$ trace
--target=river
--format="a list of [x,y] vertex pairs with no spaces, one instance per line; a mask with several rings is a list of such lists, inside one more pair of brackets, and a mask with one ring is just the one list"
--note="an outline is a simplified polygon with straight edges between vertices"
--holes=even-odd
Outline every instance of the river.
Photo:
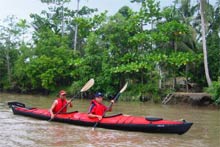
[[[0,147],[22,147],[26,146],[35,147],[91,147],[157,147],[220,147],[220,110],[201,107],[194,107],[186,105],[165,105],[148,103],[134,102],[119,102],[114,105],[112,114],[121,112],[125,114],[143,116],[152,116],[161,117],[165,119],[184,119],[194,123],[190,130],[183,135],[167,134],[159,134],[136,132],[132,132],[112,130],[97,128],[93,132],[91,127],[84,127],[60,123],[54,122],[50,122],[27,117],[17,115],[13,115],[12,111],[8,108],[7,103],[9,101],[16,101],[24,103],[29,106],[44,108],[49,108],[55,98],[50,97],[33,95],[21,95],[0,93]],[[73,111],[75,110],[87,112],[89,101],[87,100],[73,100],[74,107],[68,111]],[[107,101],[104,102],[108,105]]]

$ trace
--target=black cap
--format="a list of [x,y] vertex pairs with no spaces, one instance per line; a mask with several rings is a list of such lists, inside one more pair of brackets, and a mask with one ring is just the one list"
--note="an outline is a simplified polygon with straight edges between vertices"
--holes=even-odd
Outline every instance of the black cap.
[[97,92],[95,95],[95,97],[104,97],[104,96],[101,92]]

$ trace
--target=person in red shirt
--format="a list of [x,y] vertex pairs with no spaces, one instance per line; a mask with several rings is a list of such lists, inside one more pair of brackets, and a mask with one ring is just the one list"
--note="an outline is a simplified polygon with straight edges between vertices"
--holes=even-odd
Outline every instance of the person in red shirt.
[[99,118],[97,119],[101,120],[105,113],[105,112],[110,111],[112,110],[112,104],[114,104],[114,100],[111,100],[111,104],[112,103],[109,108],[102,103],[104,95],[100,92],[99,92],[95,94],[95,98],[91,101],[88,113],[88,117],[91,118]]
[[66,113],[67,111],[67,106],[73,107],[72,106],[71,100],[67,100],[66,97],[66,91],[62,90],[59,92],[59,98],[56,99],[53,103],[49,111],[51,115],[51,119],[53,119],[58,112],[61,113]]

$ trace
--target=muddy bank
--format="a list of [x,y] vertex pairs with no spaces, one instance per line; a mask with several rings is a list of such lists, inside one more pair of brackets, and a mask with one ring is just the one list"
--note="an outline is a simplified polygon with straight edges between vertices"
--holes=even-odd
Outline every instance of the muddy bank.
[[163,104],[178,104],[182,103],[187,104],[199,106],[208,106],[213,105],[213,102],[215,101],[212,100],[211,95],[210,95],[206,93],[190,93],[180,92],[176,92],[171,94],[170,94],[165,97],[162,101]]

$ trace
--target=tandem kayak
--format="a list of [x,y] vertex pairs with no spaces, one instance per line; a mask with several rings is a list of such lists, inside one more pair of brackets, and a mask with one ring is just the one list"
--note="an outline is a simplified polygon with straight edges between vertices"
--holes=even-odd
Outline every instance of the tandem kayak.
[[[119,114],[114,115],[102,117],[104,118],[98,123],[97,127],[109,129],[119,130],[132,131],[136,131],[150,133],[168,133],[179,134],[179,135],[183,134],[188,131],[191,127],[193,123],[192,122],[188,122],[184,120],[164,120],[163,118],[147,117],[135,116]],[[93,126],[97,123],[98,119],[94,118],[88,118],[88,114],[76,111],[72,112],[70,112],[62,114],[57,114],[53,121],[67,123],[75,125],[86,126]],[[16,115],[22,115],[44,120],[50,120],[50,114],[48,110],[48,109],[33,108],[27,107],[23,103],[17,102],[8,102],[9,107],[12,108],[13,113]]]

